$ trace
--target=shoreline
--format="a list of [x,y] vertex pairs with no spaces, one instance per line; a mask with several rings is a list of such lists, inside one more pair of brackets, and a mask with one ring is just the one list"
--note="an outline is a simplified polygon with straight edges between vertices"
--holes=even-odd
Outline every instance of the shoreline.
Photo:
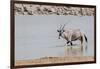
[[15,66],[26,65],[33,65],[44,64],[48,64],[61,63],[65,63],[78,62],[83,62],[90,61],[94,61],[94,57],[92,56],[70,56],[66,57],[44,57],[36,59],[24,60],[15,60]]

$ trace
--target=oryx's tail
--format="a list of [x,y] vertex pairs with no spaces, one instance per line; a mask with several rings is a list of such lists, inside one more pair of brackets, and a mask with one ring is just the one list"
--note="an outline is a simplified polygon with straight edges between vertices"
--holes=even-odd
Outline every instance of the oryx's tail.
[[85,41],[88,42],[86,35],[84,33]]
[[[88,42],[88,40],[85,34],[84,35],[85,41]],[[87,46],[86,44],[85,50],[87,51]]]

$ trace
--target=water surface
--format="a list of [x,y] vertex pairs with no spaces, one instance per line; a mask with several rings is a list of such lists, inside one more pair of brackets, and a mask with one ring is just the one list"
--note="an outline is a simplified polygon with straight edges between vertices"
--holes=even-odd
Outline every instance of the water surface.
[[86,35],[88,39],[88,48],[87,52],[84,52],[83,55],[88,56],[93,56],[94,54],[94,39],[93,37],[94,29],[93,25],[94,21],[94,17],[92,16],[72,16],[66,15],[68,16],[60,15],[49,15],[41,16],[43,15],[31,16],[27,15],[23,16],[16,15],[15,18],[15,58],[16,60],[29,59],[33,59],[46,56],[64,56],[64,47],[60,47],[62,46],[67,42],[63,39],[58,39],[58,34],[57,29],[59,29],[60,25],[62,25],[66,23],[67,23],[66,28],[71,28],[80,29],[85,35],[86,33]]

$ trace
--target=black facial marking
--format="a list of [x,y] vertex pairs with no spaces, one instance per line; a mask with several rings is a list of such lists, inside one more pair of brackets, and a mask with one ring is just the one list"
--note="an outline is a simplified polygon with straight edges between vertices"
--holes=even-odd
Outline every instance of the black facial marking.
[[59,32],[59,30],[56,31]]

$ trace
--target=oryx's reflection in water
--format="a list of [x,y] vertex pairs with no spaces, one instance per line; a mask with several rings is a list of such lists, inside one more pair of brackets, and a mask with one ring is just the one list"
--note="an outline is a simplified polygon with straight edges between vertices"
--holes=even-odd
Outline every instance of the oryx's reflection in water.
[[56,49],[60,49],[59,48],[63,49],[63,55],[66,56],[82,56],[83,54],[83,57],[85,52],[86,54],[87,50],[86,49],[82,49],[82,48],[81,44],[73,44],[72,46],[70,45],[62,45],[56,46]]
[[63,48],[66,50],[64,50],[65,52],[65,56],[79,56],[83,55],[83,49],[82,51],[81,46],[68,46]]

